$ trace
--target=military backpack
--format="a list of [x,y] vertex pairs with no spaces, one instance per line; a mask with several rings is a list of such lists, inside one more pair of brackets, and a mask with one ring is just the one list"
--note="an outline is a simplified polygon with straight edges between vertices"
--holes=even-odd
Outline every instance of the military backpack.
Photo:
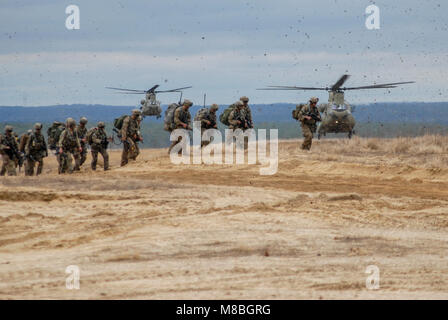
[[222,114],[221,114],[219,118],[220,122],[227,126],[231,125],[230,124],[228,119],[230,115],[231,112],[235,109],[235,105],[233,104],[232,104],[224,110]]
[[113,123],[115,128],[119,130],[121,130],[123,125],[123,122],[126,117],[128,117],[128,115],[123,115],[118,118],[114,119],[114,123]]
[[198,111],[195,116],[194,119],[194,121],[200,121],[206,117],[207,117],[209,113],[209,109],[205,107],[198,110]]
[[175,126],[174,121],[174,115],[176,110],[180,107],[182,107],[180,105],[176,103],[171,103],[173,104],[170,104],[165,112],[164,123],[164,130],[169,131],[170,131],[174,130]]
[[296,106],[296,110],[295,108],[292,112],[292,118],[296,120],[299,120],[299,113],[303,107],[305,105],[301,104]]
[[86,139],[89,145],[93,144],[93,142],[92,137],[94,133],[99,129],[95,127],[90,129],[89,129],[86,135]]

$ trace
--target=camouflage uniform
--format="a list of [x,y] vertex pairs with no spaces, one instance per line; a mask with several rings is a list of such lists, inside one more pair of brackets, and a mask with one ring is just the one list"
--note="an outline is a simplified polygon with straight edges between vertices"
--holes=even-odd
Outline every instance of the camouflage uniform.
[[56,159],[58,163],[58,167],[60,168],[61,158],[59,153],[59,149],[57,146],[60,137],[65,128],[63,124],[57,121],[55,121],[51,127],[47,129],[48,146],[50,150],[55,150]]
[[245,126],[246,122],[245,121],[245,115],[241,108],[235,107],[231,112],[228,119],[229,125],[229,129],[242,129],[243,131],[247,129],[247,126]]
[[28,131],[20,136],[19,141],[19,151],[25,153],[25,148],[28,140],[32,133],[32,130],[28,130]]
[[103,122],[99,122],[97,128],[94,128],[94,132],[92,133],[90,146],[91,148],[92,159],[91,166],[92,170],[96,170],[96,168],[98,157],[98,153],[102,154],[104,165],[104,171],[109,170],[109,156],[107,150],[107,134],[104,128],[105,126]]
[[[175,110],[174,117],[174,129],[184,129],[191,130],[191,115],[188,109],[188,108],[192,106],[193,104],[192,102],[188,100],[184,100],[184,101],[181,107],[179,107]],[[172,142],[169,148],[168,153],[170,153],[173,147],[182,141],[182,137],[178,137],[178,140]],[[186,129],[184,126],[185,124],[187,127]],[[179,151],[180,155],[181,151]]]
[[74,125],[71,129],[68,124],[67,127],[62,133],[59,140],[58,145],[59,148],[62,148],[62,152],[60,155],[60,168],[59,173],[63,173],[67,172],[71,173],[73,172],[72,155],[75,161],[75,166],[79,167],[80,155],[79,149],[81,148],[81,144],[80,144]]
[[253,122],[252,117],[251,110],[248,104],[249,98],[245,96],[244,96],[240,98],[240,101],[243,102],[243,106],[241,112],[247,122],[248,126],[248,128],[253,128]]
[[17,157],[12,149],[18,150],[19,146],[15,137],[12,133],[12,128],[7,126],[5,130],[5,135],[0,135],[0,152],[2,156],[3,163],[1,173],[2,177],[7,172],[9,176],[17,176],[16,169],[16,163]]
[[25,170],[25,175],[30,176],[34,176],[34,171],[35,163],[38,162],[38,167],[36,172],[36,176],[42,173],[43,165],[43,158],[48,156],[48,152],[47,147],[44,136],[40,133],[40,129],[37,131],[35,126],[35,132],[32,134],[30,136],[25,147],[25,152],[27,160]]
[[[217,104],[213,104],[209,109],[208,112],[201,114],[198,118],[201,122],[201,138],[205,130],[210,129],[215,129],[217,128],[217,124],[216,111],[217,111],[219,107]],[[211,142],[209,141],[202,141],[202,138],[201,140],[201,147],[203,147],[209,144]]]
[[87,143],[86,139],[87,131],[88,131],[85,125],[87,123],[87,119],[83,117],[82,119],[81,117],[80,123],[77,127],[76,130],[80,143],[82,150],[80,154],[80,157],[79,166],[75,166],[74,170],[79,172],[80,168],[86,160],[87,154]]
[[136,109],[132,111],[132,116],[127,116],[123,121],[121,132],[123,144],[123,148],[121,160],[121,167],[127,164],[129,159],[135,160],[140,152],[137,142],[141,140],[140,127],[139,123],[138,118],[141,114],[141,110]]
[[[298,119],[301,123],[301,127],[304,138],[303,145],[300,147],[304,150],[310,150],[312,145],[313,133],[316,132],[317,126],[316,122],[313,118],[309,120],[304,117],[308,114],[315,114],[320,120],[320,114],[317,107],[313,107],[309,104],[305,104],[301,109],[298,114]],[[317,103],[318,99],[316,98],[311,98],[309,102],[313,102]]]
[[[241,101],[237,101],[235,104],[235,108],[233,109],[229,115],[228,121],[229,123],[229,129],[235,130],[238,129],[245,131],[250,128],[249,127],[246,116],[248,116],[247,115],[243,109],[243,106]],[[244,148],[247,149],[248,147],[248,137],[244,136]],[[232,141],[227,141],[228,144]],[[243,145],[239,146],[243,148]]]

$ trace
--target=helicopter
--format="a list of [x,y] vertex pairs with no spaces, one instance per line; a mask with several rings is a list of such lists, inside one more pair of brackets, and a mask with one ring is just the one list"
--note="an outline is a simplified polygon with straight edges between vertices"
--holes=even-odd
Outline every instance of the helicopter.
[[110,87],[105,87],[108,89],[116,90],[123,94],[145,94],[145,99],[140,102],[141,106],[140,108],[143,117],[148,116],[155,116],[160,119],[162,110],[161,107],[161,102],[156,99],[156,93],[165,93],[178,92],[182,93],[182,90],[192,88],[192,86],[185,87],[168,90],[156,90],[160,85],[157,84],[147,90],[140,90],[120,88]]
[[328,133],[348,133],[349,140],[355,132],[354,128],[356,123],[352,113],[354,111],[354,107],[347,102],[344,97],[344,91],[349,90],[374,89],[385,89],[394,88],[401,84],[406,84],[415,83],[414,81],[400,82],[381,84],[376,84],[368,86],[352,87],[341,87],[351,75],[345,74],[339,78],[339,80],[330,87],[308,87],[286,86],[271,86],[257,90],[323,90],[328,91],[329,94],[328,103],[318,105],[318,109],[322,116],[322,121],[318,123],[317,134],[317,138],[320,139],[322,135],[324,136]]

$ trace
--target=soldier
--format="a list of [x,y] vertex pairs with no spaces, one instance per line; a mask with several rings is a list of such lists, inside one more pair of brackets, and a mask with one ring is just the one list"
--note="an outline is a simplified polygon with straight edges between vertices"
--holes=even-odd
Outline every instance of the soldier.
[[304,137],[303,145],[300,147],[304,150],[310,150],[312,145],[313,133],[316,132],[317,127],[316,120],[321,121],[321,117],[317,107],[317,103],[319,99],[315,97],[311,97],[308,104],[303,106],[298,113],[298,119],[301,123],[302,132]]
[[121,133],[121,139],[123,143],[123,148],[121,160],[121,167],[127,164],[129,158],[135,160],[140,153],[139,148],[137,143],[140,141],[144,141],[140,133],[140,127],[138,117],[141,116],[141,111],[137,109],[134,109],[131,116],[124,117]]
[[31,129],[29,130],[20,136],[19,141],[19,151],[23,153],[25,153],[25,148],[28,140],[32,133],[32,131]]
[[[198,114],[196,119],[200,121],[201,123],[201,138],[205,130],[210,129],[217,129],[217,125],[216,112],[219,108],[220,107],[216,104],[212,104],[208,110],[208,111],[204,113]],[[207,145],[211,142],[209,141],[202,141],[201,139],[201,148]]]
[[62,133],[59,139],[58,145],[60,158],[60,163],[59,174],[67,172],[71,173],[73,172],[72,155],[75,161],[75,166],[79,167],[80,155],[82,148],[76,132],[76,121],[69,117],[66,121],[66,129]]
[[79,166],[75,166],[74,170],[78,171],[80,170],[80,166],[86,161],[87,153],[87,140],[86,136],[87,132],[86,123],[87,125],[88,119],[85,117],[81,117],[79,123],[79,124],[76,129],[77,134],[79,139],[82,150],[80,157]]
[[243,104],[242,111],[243,112],[247,122],[248,126],[248,128],[253,128],[253,124],[251,110],[248,104],[249,100],[249,98],[245,96],[241,96],[240,100]]
[[109,156],[107,151],[108,143],[109,143],[106,131],[105,130],[105,123],[101,121],[97,123],[97,128],[94,128],[92,133],[90,147],[91,145],[91,150],[92,158],[91,167],[95,172],[98,158],[98,153],[102,154],[104,165],[104,171],[109,170]]
[[49,145],[50,150],[55,150],[58,148],[56,147],[58,142],[56,138],[55,138],[57,130],[58,131],[59,131],[62,124],[58,121],[54,121],[51,127],[48,128],[47,131],[48,147]]
[[41,134],[42,124],[36,123],[34,127],[34,132],[30,136],[25,147],[25,153],[27,161],[26,166],[25,175],[30,176],[34,176],[34,171],[35,163],[38,162],[38,167],[35,175],[39,175],[42,173],[43,165],[43,158],[48,156],[48,152],[47,147],[44,136]]
[[13,130],[12,126],[7,125],[5,128],[5,136],[0,135],[0,152],[2,156],[3,163],[1,173],[2,177],[7,172],[9,176],[17,176],[16,169],[16,162],[19,158],[18,144],[16,139],[13,134]]
[[[174,122],[175,128],[173,129],[181,129],[192,130],[191,125],[191,115],[189,111],[189,109],[193,104],[194,103],[188,100],[186,98],[183,102],[182,106],[177,108],[175,111],[174,116]],[[172,149],[172,148],[182,140],[182,137],[179,137],[177,141],[173,141],[170,146],[168,152],[169,155]],[[181,151],[179,151],[180,155]]]
[[245,114],[243,110],[243,104],[240,100],[235,103],[235,108],[233,109],[229,115],[228,121],[230,125],[229,124],[229,129],[237,129],[239,128],[243,130],[243,131],[249,128],[246,121]]

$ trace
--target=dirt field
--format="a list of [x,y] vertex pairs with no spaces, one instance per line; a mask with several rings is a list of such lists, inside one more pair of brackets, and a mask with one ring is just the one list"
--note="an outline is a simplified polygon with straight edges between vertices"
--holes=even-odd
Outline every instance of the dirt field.
[[[383,140],[377,139],[328,140],[316,141],[310,153],[298,149],[300,141],[280,142],[278,174],[271,176],[259,176],[259,165],[175,165],[170,163],[166,149],[145,150],[137,161],[123,168],[118,167],[120,152],[111,152],[112,171],[103,172],[101,167],[94,174],[89,168],[90,156],[81,173],[57,176],[55,157],[48,158],[43,176],[28,178],[22,176],[0,178],[0,299],[261,299],[448,299],[448,139],[443,137]],[[66,268],[69,264],[80,267],[80,290],[66,290]],[[366,289],[366,267],[374,264],[380,269],[380,289]]]

